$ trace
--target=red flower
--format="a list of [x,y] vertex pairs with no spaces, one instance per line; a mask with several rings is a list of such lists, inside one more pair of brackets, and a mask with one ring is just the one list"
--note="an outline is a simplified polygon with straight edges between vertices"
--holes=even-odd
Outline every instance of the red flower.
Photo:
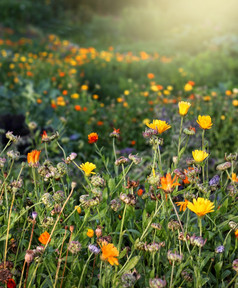
[[14,280],[11,278],[9,280],[8,278],[7,287],[8,288],[16,288],[16,284]]
[[92,134],[91,132],[88,136],[88,143],[91,144],[96,143],[98,140],[98,134],[94,132]]

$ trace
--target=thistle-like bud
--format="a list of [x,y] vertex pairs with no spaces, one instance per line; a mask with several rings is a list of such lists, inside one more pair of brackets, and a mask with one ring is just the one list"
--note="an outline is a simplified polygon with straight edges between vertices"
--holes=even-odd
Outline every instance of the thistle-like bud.
[[52,141],[59,138],[59,136],[60,136],[58,131],[56,131],[49,137],[50,139],[50,141]]
[[118,166],[122,164],[125,164],[129,162],[129,159],[123,156],[119,157],[115,162],[115,165]]
[[224,171],[230,168],[231,166],[231,162],[227,162],[223,163],[217,166],[216,169],[216,170],[220,171]]
[[33,220],[35,220],[36,219],[38,214],[36,213],[38,212],[34,211],[33,210],[32,215]]
[[3,168],[5,164],[6,160],[5,158],[1,158],[0,156],[0,168]]
[[170,249],[167,254],[167,256],[168,260],[176,262],[180,262],[179,263],[183,260],[183,254],[181,254],[181,255],[176,252],[172,252]]
[[178,162],[178,156],[173,156],[172,159],[173,163],[176,165]]
[[211,186],[212,190],[215,189],[216,189],[216,188],[219,184],[220,180],[220,176],[218,175],[216,175],[212,177],[209,182],[209,186]]
[[121,193],[120,196],[120,200],[126,204],[129,204],[130,203],[130,199],[127,194],[123,193]]
[[179,229],[180,227],[180,225],[178,221],[177,220],[173,220],[172,218],[172,220],[168,222],[168,229],[173,230],[171,231],[175,231]]
[[110,205],[112,210],[116,212],[120,209],[121,205],[121,203],[119,199],[113,199],[112,201],[111,199]]
[[129,154],[128,158],[136,165],[140,164],[142,160],[142,158],[136,155]]
[[136,241],[138,242],[135,242],[135,249],[137,249],[141,251],[145,251],[145,249],[146,243],[140,241]]
[[43,204],[47,207],[51,207],[53,204],[53,197],[48,193],[44,193],[42,196],[42,200]]
[[91,243],[88,247],[89,251],[94,254],[96,255],[100,253],[100,249],[96,246],[92,244]]
[[7,156],[11,159],[15,160],[16,162],[18,160],[20,156],[20,152],[11,150],[7,152]]
[[137,280],[136,275],[135,277],[134,273],[124,273],[121,278],[122,287],[126,288],[129,287],[133,287],[135,284]]
[[68,250],[73,254],[77,254],[81,249],[81,243],[77,241],[70,241],[69,243]]
[[158,134],[157,130],[151,129],[146,129],[142,134],[145,139],[153,137],[153,136]]
[[65,163],[63,162],[59,162],[61,163],[58,163],[56,167],[57,167],[58,173],[62,176],[64,176],[67,172],[67,167]]
[[48,216],[45,218],[44,219],[42,223],[42,228],[43,226],[46,230],[50,225],[51,227],[54,223],[55,222],[53,217]]
[[195,164],[195,160],[192,158],[187,158],[186,160],[186,164],[189,166]]
[[65,162],[66,164],[70,164],[77,156],[77,154],[73,152],[66,158]]
[[236,161],[237,159],[238,153],[231,154],[231,153],[227,155],[227,153],[225,153],[225,160],[228,161]]
[[119,138],[120,136],[120,130],[118,129],[114,129],[114,131],[109,134],[110,137],[115,138]]
[[33,121],[28,124],[28,128],[33,131],[34,130],[37,128],[38,124],[35,122]]
[[154,242],[155,243],[146,244],[145,247],[145,251],[147,251],[153,253],[159,250],[160,249],[160,245],[159,244]]
[[95,187],[104,187],[105,185],[105,180],[101,177],[99,176],[101,175],[93,175],[90,179],[91,184]]
[[159,278],[152,278],[154,279],[149,279],[149,284],[150,288],[161,288],[166,287],[167,284],[166,280],[163,280]]
[[153,150],[156,150],[158,147],[163,145],[163,139],[161,138],[153,137],[149,139],[149,143],[152,147]]
[[225,248],[222,244],[221,246],[216,247],[215,249],[215,253],[219,254],[224,252]]
[[195,134],[195,129],[193,129],[185,128],[183,131],[184,134],[191,136]]
[[206,188],[203,184],[199,184],[195,183],[196,184],[196,188],[201,192],[205,194],[207,194],[209,192],[207,188],[207,186]]
[[65,198],[65,195],[63,191],[61,190],[58,191],[53,194],[53,198],[55,202],[60,203],[64,202]]
[[97,196],[100,197],[102,196],[102,191],[98,188],[100,187],[93,187],[91,190],[92,193]]
[[97,226],[97,230],[96,228],[95,233],[97,238],[100,237],[101,237],[102,233],[102,227],[101,226]]
[[178,239],[182,241],[185,241],[190,239],[190,236],[187,232],[186,236],[186,238],[183,232],[179,232]]
[[237,194],[237,190],[234,184],[229,184],[227,187],[227,189],[229,196],[233,197]]
[[14,137],[13,132],[8,131],[5,136],[7,136],[5,137],[15,143],[20,139],[20,136],[15,136]]
[[175,169],[174,172],[174,174],[180,178],[180,179],[185,180],[186,177],[184,173],[181,169]]
[[238,223],[237,223],[233,221],[229,221],[229,225],[230,229],[234,230],[238,229]]
[[34,259],[34,257],[35,255],[33,250],[27,250],[25,255],[25,259],[26,263],[30,264]]
[[161,176],[158,172],[153,173],[153,171],[147,178],[148,183],[151,185],[159,185],[160,180]]
[[190,273],[185,270],[184,271],[183,270],[181,274],[182,276],[186,281],[191,282],[193,281],[193,277],[192,273]]
[[71,189],[75,189],[77,185],[77,183],[76,182],[72,182],[71,185]]
[[152,222],[151,227],[157,230],[161,230],[162,228],[161,224],[157,223],[153,223]]
[[204,240],[201,236],[197,236],[197,238],[196,236],[193,242],[195,246],[202,247],[206,244],[207,240],[207,239]]
[[238,259],[235,259],[232,263],[232,269],[236,271],[238,274]]

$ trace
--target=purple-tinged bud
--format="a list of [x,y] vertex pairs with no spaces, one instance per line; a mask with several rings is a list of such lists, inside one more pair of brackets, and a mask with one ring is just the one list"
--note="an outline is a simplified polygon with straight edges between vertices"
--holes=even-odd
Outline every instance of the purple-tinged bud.
[[33,250],[27,250],[25,255],[25,259],[26,263],[30,264],[34,259],[34,257],[35,255]]
[[161,288],[166,287],[167,283],[166,284],[166,280],[163,280],[159,278],[152,278],[154,279],[149,279],[149,284],[150,288]]
[[223,253],[225,248],[224,247],[223,245],[216,247],[215,251],[217,254],[222,253]]
[[32,215],[33,220],[35,220],[36,219],[38,214],[36,213],[38,212],[34,211],[33,210]]
[[100,249],[96,246],[92,244],[91,243],[88,247],[89,251],[94,254],[99,254],[100,253]]
[[232,269],[236,271],[238,274],[238,259],[235,259],[232,263]]
[[220,171],[224,171],[230,168],[231,167],[231,163],[230,162],[226,162],[224,163],[223,163],[217,166],[216,169],[216,170]]

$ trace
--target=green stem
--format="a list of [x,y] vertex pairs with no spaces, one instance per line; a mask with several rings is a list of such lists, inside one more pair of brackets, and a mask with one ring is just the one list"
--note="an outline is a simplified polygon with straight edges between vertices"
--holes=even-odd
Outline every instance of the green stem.
[[83,268],[83,270],[81,274],[80,280],[78,286],[78,288],[83,287],[81,286],[80,286],[83,279],[83,277],[84,273],[89,261],[90,261],[91,257],[92,257],[93,253],[91,253],[86,262]]
[[170,288],[172,288],[173,284],[173,277],[174,269],[174,265],[175,261],[172,262],[172,267],[170,281]]
[[181,137],[182,133],[183,121],[184,117],[182,115],[181,119],[180,128],[179,134],[178,149],[178,157],[179,159],[179,155],[181,143]]
[[9,140],[3,150],[1,151],[0,156],[2,155],[7,148],[9,145],[10,147],[11,140]]
[[[198,216],[198,223],[200,230],[200,237],[202,237],[202,218]],[[199,258],[201,255],[201,245],[199,248]]]
[[159,168],[161,175],[163,175],[163,171],[162,167],[161,156],[160,149],[160,145],[158,145],[158,150],[159,164]]
[[120,232],[119,241],[118,248],[119,254],[121,249],[122,239],[123,234],[122,232],[124,224],[125,217],[127,206],[127,204],[125,204],[123,215],[121,225]]

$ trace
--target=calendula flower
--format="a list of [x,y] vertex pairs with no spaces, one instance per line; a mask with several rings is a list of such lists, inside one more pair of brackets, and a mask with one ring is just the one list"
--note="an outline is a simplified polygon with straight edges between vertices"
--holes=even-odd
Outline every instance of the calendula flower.
[[238,241],[238,228],[235,232],[235,236]]
[[116,257],[120,256],[119,255],[119,252],[116,247],[112,244],[110,242],[110,244],[103,242],[101,246],[100,246],[102,253],[101,258],[103,261],[107,261],[112,265],[119,265],[118,259]]
[[88,136],[88,143],[91,144],[96,143],[98,140],[98,134],[94,132],[92,134],[91,132]]
[[189,109],[191,105],[189,102],[187,102],[182,101],[178,103],[179,110],[179,114],[182,116],[185,116],[188,112]]
[[161,184],[162,186],[157,188],[163,189],[166,193],[171,193],[174,187],[180,185],[177,181],[177,176],[174,176],[173,180],[170,173],[169,173],[165,175],[167,176],[166,177],[162,177],[161,180]]
[[194,212],[197,216],[201,217],[207,214],[208,213],[214,212],[214,204],[210,200],[199,197],[197,199],[193,199],[193,203],[189,202],[187,205],[187,208]]
[[16,284],[14,280],[15,279],[10,278],[9,280],[8,278],[7,284],[7,288],[16,288]]
[[187,207],[189,201],[188,201],[186,198],[184,202],[176,202],[176,205],[179,206],[180,206],[180,210],[178,211],[182,212],[180,211],[185,211]]
[[36,150],[32,150],[34,151],[28,153],[27,156],[27,161],[30,167],[31,166],[37,166],[38,162],[39,162],[39,158],[41,151]]
[[185,84],[184,89],[186,92],[190,91],[194,88],[193,87],[190,83],[186,83],[188,84]]
[[194,150],[196,151],[192,151],[192,154],[195,161],[199,163],[200,162],[201,162],[208,157],[209,154],[206,152],[202,150]]
[[95,174],[96,173],[91,171],[95,169],[96,169],[96,165],[92,163],[88,162],[81,164],[80,167],[83,172],[84,170],[85,176],[89,177],[87,176],[90,176],[91,174]]
[[165,131],[171,128],[172,127],[165,122],[167,121],[158,120],[154,120],[152,121],[154,122],[145,124],[150,128],[157,131],[160,135],[161,134]]
[[88,230],[86,235],[90,238],[92,238],[94,235],[94,230],[92,229],[88,229]]
[[238,178],[236,174],[237,173],[232,173],[232,181],[234,182],[238,182]]
[[46,244],[48,241],[49,239],[49,243],[51,241],[50,236],[50,234],[46,231],[43,233],[42,233],[38,239],[43,245],[47,245]]
[[203,130],[211,129],[211,128],[213,124],[210,116],[203,116],[199,115],[198,118],[197,123],[199,124],[200,128],[205,129]]
[[78,214],[81,214],[82,210],[80,206],[75,206],[75,210],[77,210]]

